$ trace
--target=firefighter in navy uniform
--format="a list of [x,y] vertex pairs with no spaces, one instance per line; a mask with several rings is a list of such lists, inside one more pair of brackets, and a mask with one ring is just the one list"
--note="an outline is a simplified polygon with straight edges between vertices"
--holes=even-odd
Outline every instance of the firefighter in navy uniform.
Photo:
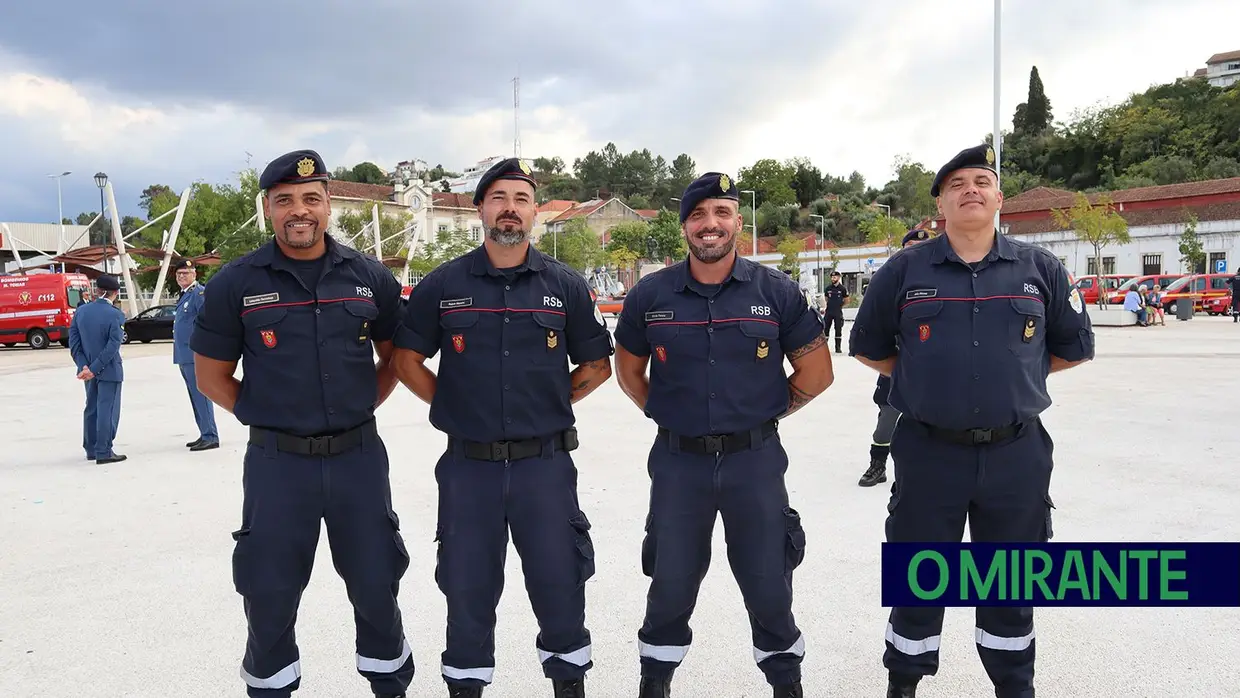
[[[585,583],[595,572],[589,522],[577,499],[577,471],[570,453],[579,446],[572,406],[611,377],[612,342],[582,275],[538,251],[528,241],[536,217],[535,184],[527,164],[515,158],[496,163],[480,180],[473,200],[487,233],[482,246],[431,271],[412,291],[396,341],[396,368],[401,381],[430,406],[430,422],[449,438],[435,471],[439,488],[436,580],[447,601],[447,637],[440,670],[452,698],[478,697],[493,679],[496,608],[501,595],[509,534],[521,560],[530,601],[541,631],[535,640],[539,660],[557,698],[583,698],[586,672],[592,667],[591,637],[585,625]],[[423,362],[439,353],[437,377]]]
[[[870,450],[870,464],[858,482],[859,486],[870,487],[887,481],[886,466],[892,434],[900,415],[898,411],[889,404],[891,380],[888,376],[880,374],[877,380],[876,388],[872,399],[879,408],[879,412]],[[903,237],[902,249],[927,240],[932,236],[923,229],[912,229]]]
[[[191,340],[199,390],[250,428],[243,473],[244,496],[240,528],[234,532],[233,577],[248,619],[248,640],[240,674],[252,698],[286,698],[300,685],[301,663],[293,631],[301,596],[310,578],[321,527],[325,519],[334,566],[342,578],[354,610],[357,671],[368,680],[376,697],[403,698],[415,670],[397,602],[398,586],[410,562],[391,500],[387,451],[375,427],[374,412],[397,385],[390,363],[392,337],[399,322],[401,286],[381,263],[342,244],[325,234],[331,215],[326,166],[314,151],[295,151],[272,160],[259,179],[275,240],[221,268],[207,286]],[[241,382],[233,378],[239,359],[244,372]]]
[[841,282],[841,274],[837,271],[832,271],[830,275],[830,283],[824,291],[826,306],[823,316],[824,330],[824,335],[830,337],[832,325],[834,326],[835,346],[835,353],[842,353],[842,341],[844,322],[843,309],[850,295],[847,289]]
[[[890,447],[896,470],[885,533],[889,542],[959,543],[967,520],[974,542],[1044,542],[1052,538],[1050,486],[1053,442],[1038,416],[1052,403],[1047,390],[1047,374],[1077,365],[1094,356],[1094,334],[1079,293],[1071,287],[1065,266],[1044,248],[1009,239],[994,229],[994,218],[1002,203],[992,149],[983,145],[964,150],[939,170],[930,191],[946,221],[945,234],[895,255],[875,273],[851,333],[850,354],[892,379],[890,404],[901,413]],[[979,607],[976,612],[976,648],[999,698],[1032,698],[1035,651],[1033,612],[1029,607]],[[919,678],[937,673],[943,608],[893,608],[886,629],[884,663],[889,672],[888,697],[914,697]]]
[[[792,614],[792,574],[805,555],[805,536],[799,514],[790,505],[784,477],[789,462],[777,432],[777,420],[795,412],[831,385],[833,370],[821,323],[789,276],[738,256],[734,245],[741,223],[737,188],[728,176],[711,172],[690,183],[681,198],[680,221],[690,254],[687,260],[642,278],[627,295],[616,329],[618,382],[633,402],[659,426],[649,457],[651,496],[641,557],[642,572],[651,578],[644,623],[638,634],[641,671],[640,698],[670,697],[672,675],[688,652],[693,635],[688,623],[710,561],[712,533],[717,516],[722,515],[731,567],[750,615],[754,658],[778,698],[799,698],[805,642]],[[785,375],[784,358],[792,363],[792,376]]]
[[1233,323],[1240,323],[1240,270],[1232,277],[1226,281],[1231,287],[1231,310],[1233,317]]

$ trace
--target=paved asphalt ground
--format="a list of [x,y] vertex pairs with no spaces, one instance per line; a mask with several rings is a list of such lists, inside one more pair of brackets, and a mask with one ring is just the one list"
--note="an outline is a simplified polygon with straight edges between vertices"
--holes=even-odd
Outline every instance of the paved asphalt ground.
[[[246,634],[241,604],[231,585],[231,535],[239,522],[244,429],[226,412],[219,416],[224,446],[216,451],[188,454],[182,444],[195,437],[190,407],[166,343],[126,346],[122,421],[116,448],[130,460],[103,467],[83,460],[79,443],[83,393],[64,348],[0,350],[0,697],[9,698],[244,697],[237,671]],[[1157,328],[1099,328],[1097,361],[1050,379],[1055,404],[1043,417],[1056,442],[1056,541],[1240,541],[1240,423],[1240,328],[1227,319],[1199,317]],[[873,373],[847,357],[836,356],[836,385],[780,427],[791,458],[789,485],[808,532],[808,558],[796,574],[796,610],[808,647],[804,668],[806,696],[882,696],[886,678],[880,662],[887,611],[879,605],[879,551],[889,487],[858,488],[874,422]],[[1240,609],[1061,609],[1037,611],[1039,698],[1240,696]],[[580,406],[580,496],[593,527],[599,570],[588,586],[588,624],[593,634],[595,667],[586,683],[590,697],[634,697],[638,677],[636,643],[647,588],[638,559],[648,493],[645,458],[654,430],[611,381]],[[392,485],[412,561],[400,598],[419,670],[409,696],[446,696],[438,671],[444,633],[445,604],[432,579],[436,493],[432,470],[445,439],[428,425],[426,407],[402,388],[379,412],[380,429],[392,455]],[[673,686],[676,697],[731,698],[771,695],[753,662],[745,612],[726,563],[721,527],[694,621],[695,643]],[[323,536],[313,580],[305,593],[297,631],[304,675],[300,698],[340,698],[371,695],[354,668],[352,614]],[[487,698],[549,697],[532,642],[537,629],[523,588],[519,558],[511,552],[497,631],[497,673]],[[923,698],[993,696],[974,649],[972,610],[948,609],[940,675],[923,683]]]

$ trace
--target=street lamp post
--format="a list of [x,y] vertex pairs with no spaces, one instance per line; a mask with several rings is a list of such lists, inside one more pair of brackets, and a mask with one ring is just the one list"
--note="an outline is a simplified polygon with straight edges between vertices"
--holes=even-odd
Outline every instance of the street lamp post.
[[758,253],[758,234],[756,222],[757,209],[756,204],[756,191],[752,190],[745,190],[740,193],[751,195],[752,233],[753,231],[752,250],[753,257],[756,257]]
[[817,279],[818,293],[822,293],[824,289],[821,260],[821,253],[822,247],[825,241],[825,217],[817,214],[810,214],[810,218],[816,218],[820,220],[820,229],[819,242],[817,246],[817,273],[816,271]]
[[891,207],[888,205],[884,205],[879,203],[875,203],[875,206],[885,209],[885,213],[888,218],[890,218],[890,211]]
[[47,176],[56,180],[58,197],[58,213],[59,235],[57,250],[58,255],[64,253],[65,236],[62,197],[61,179],[66,176],[70,175],[72,171],[65,171],[60,174],[48,174]]
[[[108,181],[107,173],[99,172],[94,175],[94,181],[100,191],[100,220],[104,220],[104,215],[106,211],[106,205],[104,201],[104,190]],[[105,237],[104,244],[104,274],[110,273],[109,268],[109,261],[106,250],[107,246]]]

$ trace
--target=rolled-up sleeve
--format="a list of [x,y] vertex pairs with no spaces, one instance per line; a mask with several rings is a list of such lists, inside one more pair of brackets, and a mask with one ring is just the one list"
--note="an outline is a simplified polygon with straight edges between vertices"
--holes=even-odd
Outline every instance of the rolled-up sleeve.
[[651,350],[646,335],[645,313],[648,306],[647,295],[648,282],[635,285],[626,296],[618,319],[615,334],[616,343],[635,356],[649,356]]
[[612,341],[601,314],[590,296],[589,289],[584,280],[578,277],[569,277],[565,282],[567,346],[570,360],[577,365],[611,356],[614,352]]
[[402,308],[401,293],[402,289],[401,285],[386,267],[376,268],[374,284],[375,300],[379,313],[372,326],[371,338],[376,341],[387,341],[393,339],[402,320],[401,312]]
[[244,344],[244,327],[240,314],[235,287],[238,282],[236,267],[224,267],[204,287],[201,307],[195,319],[194,329],[190,339],[190,348],[194,353],[220,361],[236,361],[241,358]]
[[786,351],[793,351],[807,345],[823,334],[823,327],[816,313],[810,310],[808,303],[796,284],[790,280],[779,283],[777,291],[780,305],[780,342]]
[[1048,272],[1050,279],[1050,297],[1047,309],[1048,316],[1046,341],[1048,350],[1051,355],[1070,362],[1093,360],[1095,353],[1095,337],[1085,304],[1078,290],[1072,287],[1065,267],[1056,259]]
[[864,295],[850,334],[849,356],[861,357],[874,361],[881,361],[896,355],[898,351],[899,313],[896,301],[900,284],[900,271],[890,262],[881,267],[874,275]]
[[426,357],[433,357],[438,351],[442,337],[442,332],[439,322],[439,303],[442,297],[443,273],[432,272],[414,287],[405,305],[403,317],[396,329],[393,341],[395,347],[414,351]]

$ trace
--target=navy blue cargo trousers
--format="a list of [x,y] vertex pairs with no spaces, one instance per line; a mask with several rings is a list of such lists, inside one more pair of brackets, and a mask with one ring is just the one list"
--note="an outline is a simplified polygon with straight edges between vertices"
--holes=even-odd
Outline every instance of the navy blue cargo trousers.
[[805,558],[805,535],[798,512],[791,508],[784,479],[789,460],[776,433],[763,440],[758,434],[754,438],[757,447],[728,454],[685,453],[679,449],[679,437],[657,439],[649,454],[648,471],[651,481],[650,506],[641,554],[642,572],[651,579],[644,623],[638,635],[642,676],[669,677],[687,655],[693,636],[689,624],[701,585],[710,565],[713,528],[722,515],[729,562],[751,620],[753,655],[771,685],[799,682],[805,644],[792,612],[793,571]]
[[397,600],[399,583],[410,562],[391,501],[388,454],[371,421],[357,446],[336,455],[303,455],[277,450],[274,432],[252,435],[244,458],[242,527],[234,533],[233,573],[236,590],[243,598],[249,633],[241,674],[251,698],[286,698],[300,685],[301,667],[294,626],[302,593],[309,581],[320,534],[321,520],[325,520],[334,567],[343,580],[354,611],[356,631],[356,668],[376,693],[403,694],[415,673],[411,648],[406,640]]
[[577,472],[570,453],[557,448],[552,438],[546,438],[541,455],[513,460],[479,460],[466,457],[461,442],[455,439],[438,461],[435,472],[439,488],[436,582],[446,598],[447,612],[446,648],[441,657],[441,674],[448,685],[485,686],[493,680],[496,612],[505,581],[504,571],[510,530],[513,544],[521,560],[527,592],[540,629],[534,643],[546,678],[562,680],[581,678],[592,666],[591,636],[585,625],[585,584],[595,573],[594,550],[587,517],[581,510],[577,496]]
[[[898,421],[890,449],[896,470],[885,527],[888,542],[956,543],[962,540],[967,518],[973,542],[1048,542],[1052,536],[1051,511],[1054,506],[1049,494],[1052,465],[1053,441],[1038,419],[1026,423],[1012,439],[987,445],[963,445],[936,438],[925,424],[905,417]],[[1035,649],[1032,607],[977,607],[975,638],[978,654],[1000,698],[1032,698]],[[885,635],[884,665],[891,671],[912,676],[934,675],[937,671],[944,608],[898,606],[891,611]]]

